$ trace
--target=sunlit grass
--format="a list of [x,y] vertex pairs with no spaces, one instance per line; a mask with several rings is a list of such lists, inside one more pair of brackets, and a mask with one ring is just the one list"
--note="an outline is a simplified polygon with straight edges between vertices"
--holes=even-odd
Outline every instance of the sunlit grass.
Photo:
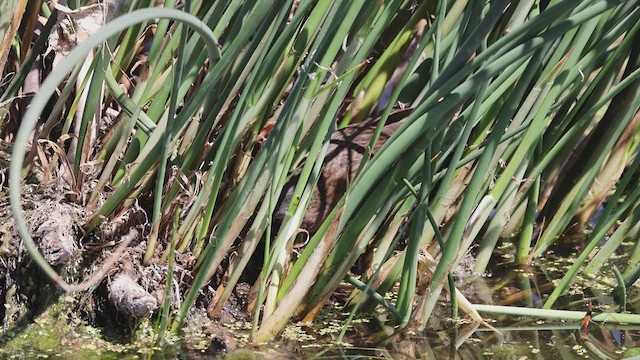
[[[253,340],[268,342],[294,319],[311,320],[345,278],[355,286],[349,303],[366,310],[379,303],[391,312],[401,328],[424,328],[444,287],[456,294],[451,274],[476,243],[474,272],[484,273],[501,237],[520,234],[514,262],[521,265],[545,254],[566,230],[584,230],[599,205],[606,205],[581,254],[544,305],[549,309],[581,270],[594,275],[625,239],[638,236],[637,142],[640,81],[640,8],[637,1],[552,1],[546,9],[535,3],[445,1],[431,2],[250,1],[188,1],[183,9],[147,9],[153,2],[138,2],[75,48],[44,81],[20,120],[19,131],[4,125],[3,137],[14,138],[9,183],[13,213],[25,246],[43,271],[65,290],[83,290],[101,279],[84,279],[70,285],[43,259],[24,222],[19,186],[29,168],[46,161],[28,139],[37,127],[41,138],[56,142],[51,129],[67,119],[61,137],[74,139],[75,145],[59,141],[68,157],[71,190],[92,215],[83,227],[90,233],[141,201],[148,217],[146,254],[136,262],[173,268],[176,254],[193,256],[192,279],[165,293],[161,326],[178,330],[206,286],[217,289],[210,308],[219,311],[243,275],[254,281]],[[314,196],[332,133],[350,122],[379,118],[365,158],[329,216],[300,246],[295,238]],[[413,109],[376,154],[371,153],[384,125],[400,105]],[[636,248],[619,280],[629,287],[640,273]],[[26,70],[20,67],[0,98],[1,104],[18,94]],[[108,108],[118,113],[107,132],[95,132]],[[20,56],[27,65],[43,48],[39,39]],[[614,233],[586,267],[596,246],[610,230]],[[290,203],[279,204],[285,184],[293,189]],[[460,298],[461,309],[473,318],[477,309]],[[398,290],[393,304],[380,296],[395,286]],[[351,271],[359,258],[371,258],[358,272]],[[287,210],[278,224],[272,216],[281,206]],[[25,111],[22,104],[7,102],[13,111]],[[74,90],[72,84],[79,73],[81,86]],[[97,168],[91,173],[82,170],[87,163]],[[50,96],[61,91],[49,107]],[[75,97],[68,109],[67,95]]]

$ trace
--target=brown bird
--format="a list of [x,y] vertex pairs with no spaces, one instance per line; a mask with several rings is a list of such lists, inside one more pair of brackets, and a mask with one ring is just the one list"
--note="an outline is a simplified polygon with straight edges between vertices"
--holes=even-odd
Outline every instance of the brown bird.
[[[354,178],[364,155],[378,124],[379,117],[353,124],[336,131],[331,135],[330,142],[324,161],[322,172],[317,184],[313,191],[309,204],[300,227],[311,234],[315,233],[346,191],[348,185]],[[389,117],[371,152],[372,157],[403,123],[403,119],[410,114],[411,109],[395,111]],[[274,217],[278,222],[282,220],[291,202],[298,177],[294,177],[284,186]]]

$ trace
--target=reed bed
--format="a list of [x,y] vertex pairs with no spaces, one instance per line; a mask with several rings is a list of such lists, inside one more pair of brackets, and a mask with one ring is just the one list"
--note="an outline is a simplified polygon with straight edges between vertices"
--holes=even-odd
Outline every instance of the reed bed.
[[[638,188],[638,128],[640,97],[640,2],[636,1],[401,1],[165,1],[160,8],[154,1],[139,0],[115,6],[70,2],[70,6],[95,14],[109,13],[110,21],[87,35],[75,13],[43,3],[26,11],[12,56],[20,60],[4,65],[8,80],[2,84],[2,138],[13,143],[8,184],[13,214],[23,243],[40,270],[67,291],[85,291],[103,280],[111,258],[126,250],[127,242],[98,265],[104,269],[78,277],[60,276],[60,269],[47,262],[25,221],[22,199],[25,180],[35,168],[45,168],[46,179],[63,179],[68,201],[83,207],[88,215],[81,223],[84,234],[98,233],[127,211],[141,205],[147,221],[141,226],[144,255],[134,259],[136,266],[162,269],[164,289],[159,328],[177,331],[207,286],[216,290],[209,304],[210,315],[220,311],[242,279],[252,278],[252,340],[270,342],[292,319],[311,320],[342,283],[353,285],[349,303],[355,314],[379,305],[387,308],[399,329],[424,329],[444,289],[452,295],[453,303],[474,320],[489,307],[470,304],[457,290],[453,272],[471,255],[473,274],[484,274],[501,239],[516,239],[515,266],[541,258],[568,233],[588,233],[577,260],[544,303],[550,310],[580,272],[596,275],[625,240],[637,239],[640,195]],[[322,166],[330,160],[332,134],[355,124],[369,125],[372,133],[342,191],[336,191],[335,207],[317,219],[318,229],[300,229],[316,211],[314,199],[331,185]],[[86,37],[60,58],[33,95],[28,107],[20,100],[35,59],[44,57],[45,44],[62,14],[75,20],[77,33]],[[620,272],[621,293],[639,277],[640,252],[634,248]],[[176,285],[176,260],[188,255],[191,278]],[[34,41],[28,40],[36,25],[26,20],[39,14],[46,19]],[[392,303],[382,297],[391,290],[398,296]],[[400,125],[390,135],[384,130],[397,121]]]

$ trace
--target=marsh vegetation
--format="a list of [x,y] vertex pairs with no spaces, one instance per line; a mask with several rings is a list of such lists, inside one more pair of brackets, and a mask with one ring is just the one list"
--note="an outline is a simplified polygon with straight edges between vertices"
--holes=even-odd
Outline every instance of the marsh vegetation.
[[[470,281],[492,275],[496,264],[522,270],[561,249],[573,248],[572,264],[548,279],[549,290],[529,289],[539,301],[510,307],[515,314],[573,320],[560,296],[570,294],[580,276],[616,278],[606,290],[608,322],[638,323],[635,306],[626,300],[640,274],[638,154],[640,114],[640,1],[633,1],[353,1],[134,1],[96,2],[75,0],[66,3],[2,1],[0,30],[5,34],[0,50],[0,163],[2,167],[0,274],[3,278],[1,315],[5,331],[19,329],[62,298],[71,297],[69,311],[89,325],[126,329],[130,335],[144,323],[152,328],[153,342],[160,344],[200,319],[212,320],[211,333],[225,333],[220,324],[239,321],[246,325],[248,341],[259,345],[282,335],[288,324],[313,322],[328,304],[339,304],[347,313],[332,341],[342,343],[353,321],[384,313],[394,334],[417,334],[441,326],[443,318],[468,319],[474,326],[491,329],[485,314],[506,310],[463,290]],[[571,309],[584,313],[593,293]]]

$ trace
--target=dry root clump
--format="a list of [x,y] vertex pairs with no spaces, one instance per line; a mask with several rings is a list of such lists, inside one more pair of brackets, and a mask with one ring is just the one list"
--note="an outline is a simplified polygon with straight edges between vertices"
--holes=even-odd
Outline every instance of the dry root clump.
[[158,303],[155,297],[148,292],[141,286],[137,284],[136,280],[129,275],[124,273],[118,273],[109,283],[109,298],[118,310],[135,318],[142,318],[148,315],[158,307]]
[[77,230],[84,217],[84,211],[78,205],[67,203],[61,203],[50,200],[47,200],[41,205],[37,207],[29,217],[29,224],[37,224],[33,233],[36,238],[40,249],[46,261],[50,264],[54,266],[63,264],[77,257],[79,252],[79,248],[77,242]]
[[[109,278],[107,282],[107,290],[109,300],[119,312],[125,314],[134,320],[150,316],[152,312],[158,308],[158,304],[162,293],[158,291],[151,293],[146,289],[161,289],[165,273],[165,269],[154,264],[143,265],[142,260],[147,245],[143,235],[148,225],[143,211],[136,205],[124,211],[113,219],[102,224],[97,234],[99,238],[106,245],[110,245],[125,242],[125,238],[134,237],[133,241],[122,254],[118,256],[118,260],[109,271]],[[112,255],[111,246],[106,246],[102,251],[103,259]]]

